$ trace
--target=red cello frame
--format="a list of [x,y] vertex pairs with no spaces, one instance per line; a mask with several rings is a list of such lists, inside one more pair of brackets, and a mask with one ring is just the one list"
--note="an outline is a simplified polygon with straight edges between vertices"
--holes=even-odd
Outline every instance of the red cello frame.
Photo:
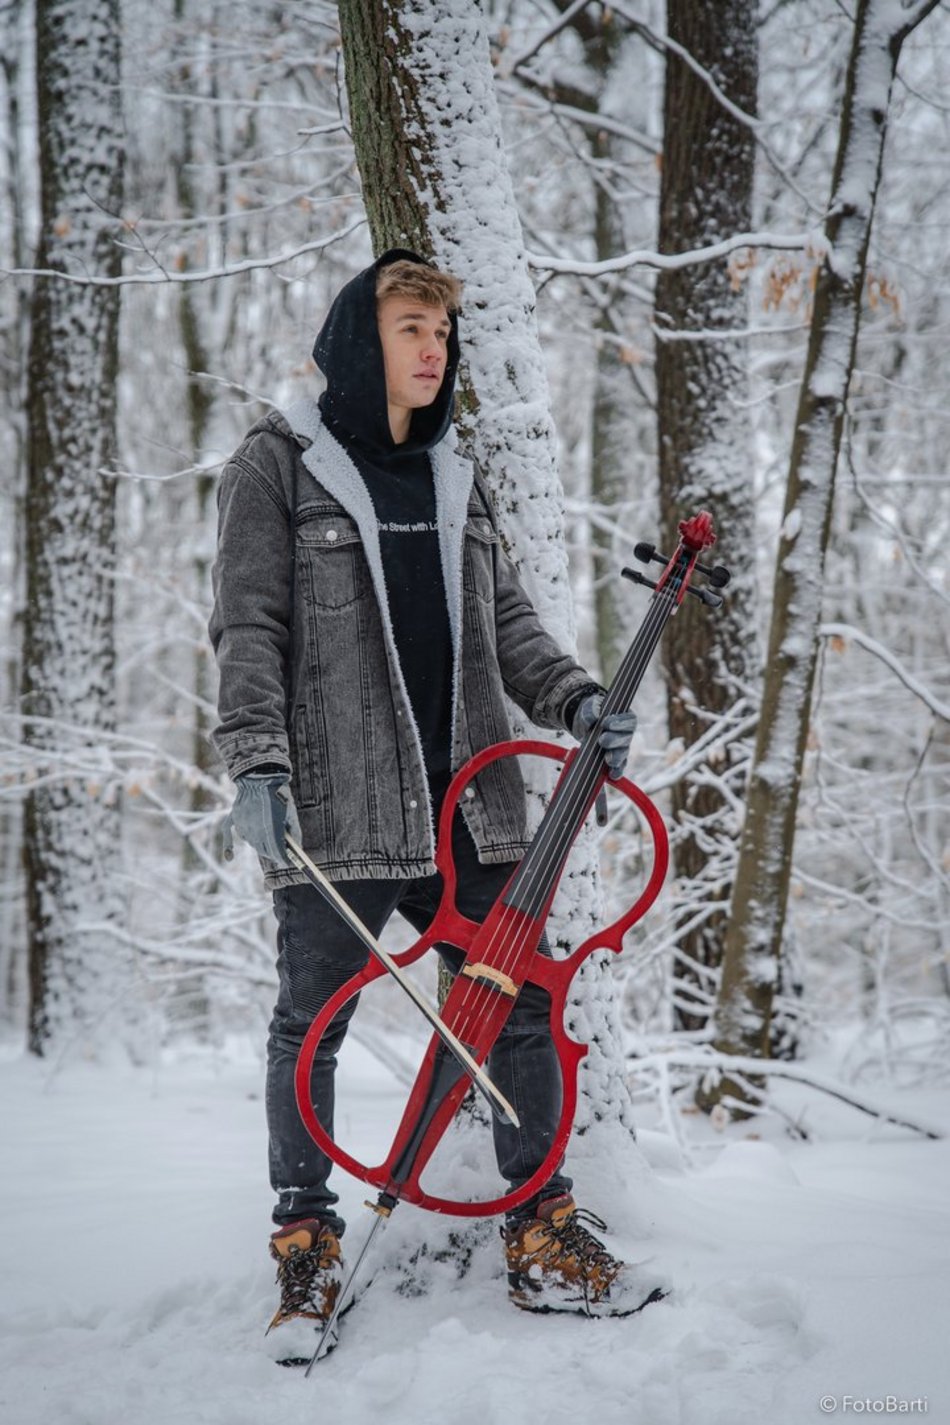
[[[464,1217],[490,1216],[510,1211],[536,1195],[562,1160],[571,1131],[577,1099],[577,1071],[589,1049],[568,1036],[563,1023],[570,983],[583,962],[599,948],[621,953],[623,936],[652,906],[665,880],[669,859],[668,835],[662,817],[650,797],[625,776],[609,783],[637,807],[653,836],[653,865],[647,884],[630,909],[610,925],[595,932],[564,960],[553,960],[536,953],[531,957],[531,969],[522,979],[542,986],[550,994],[552,1038],[561,1064],[563,1096],[560,1122],[548,1153],[538,1170],[517,1190],[486,1201],[457,1201],[426,1193],[419,1180],[426,1165],[394,1185],[392,1174],[396,1145],[379,1165],[365,1166],[336,1143],[319,1123],[313,1106],[311,1080],[317,1046],[336,1015],[360,991],[387,972],[374,958],[334,994],[312,1022],[298,1057],[295,1080],[298,1109],[312,1140],[332,1161],[357,1178],[382,1191],[392,1190],[400,1199],[432,1211]],[[480,925],[461,915],[455,906],[456,874],[451,848],[452,821],[462,790],[481,770],[505,756],[532,755],[563,763],[562,776],[579,751],[536,740],[512,740],[493,745],[472,757],[453,777],[441,809],[435,861],[444,883],[439,909],[427,930],[411,947],[392,958],[402,968],[412,964],[436,944],[445,941],[466,953]],[[421,1108],[413,1099],[422,1093],[418,1079],[405,1113]],[[439,1040],[433,1035],[423,1061],[434,1056]],[[490,1048],[474,1055],[480,1064],[488,1055]],[[454,1109],[446,1117],[440,1133],[454,1114]]]

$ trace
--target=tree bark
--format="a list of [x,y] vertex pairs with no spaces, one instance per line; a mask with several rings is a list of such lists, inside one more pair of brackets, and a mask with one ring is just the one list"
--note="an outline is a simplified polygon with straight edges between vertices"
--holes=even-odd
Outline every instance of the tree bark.
[[[670,737],[688,749],[716,718],[730,715],[742,699],[753,699],[759,666],[754,605],[754,488],[745,347],[728,332],[748,325],[746,292],[726,260],[662,271],[656,284],[656,369],[662,548],[669,555],[676,546],[678,521],[705,507],[713,512],[719,537],[714,557],[734,572],[724,607],[714,614],[693,599],[681,607],[663,645]],[[751,227],[754,145],[749,128],[727,112],[704,81],[673,51],[667,52],[659,234],[660,251],[673,253],[707,245]],[[681,1028],[701,1028],[709,1021],[716,969],[721,960],[739,827],[723,782],[738,796],[748,759],[748,744],[731,741],[723,762],[675,785],[672,797],[674,869],[678,886],[675,1018]],[[686,48],[733,102],[748,113],[755,113],[758,66],[756,0],[725,0],[717,6],[696,5],[690,0],[667,0],[667,27],[670,38]]]
[[[629,551],[622,522],[632,491],[641,489],[651,457],[644,450],[638,423],[654,418],[622,354],[620,337],[628,323],[619,282],[597,289],[592,323],[595,345],[594,385],[590,413],[590,496],[594,516],[589,525],[597,655],[601,681],[610,683],[630,642],[629,593],[619,575]],[[565,107],[595,115],[602,113],[626,32],[609,9],[591,6],[578,10],[571,0],[552,0],[583,46],[585,69],[578,80],[573,64],[562,73],[559,65],[552,65],[542,81],[528,66],[515,68],[515,76],[528,88]],[[621,212],[611,189],[620,143],[607,125],[584,127],[580,134],[590,153],[593,252],[597,261],[607,261],[625,249]],[[631,400],[642,403],[637,419],[631,418]]]
[[[520,220],[505,157],[482,7],[473,0],[342,0],[339,7],[352,127],[375,250],[403,244],[435,259],[464,281],[462,325],[464,356],[459,424],[462,444],[488,478],[507,542],[546,627],[568,648],[574,639],[571,593],[563,531],[563,501],[556,469],[555,435],[535,316],[535,293],[527,271]],[[630,1123],[630,1097],[623,1071],[619,1017],[606,967],[593,965],[568,1020],[573,1033],[593,1046],[578,1120],[582,1129],[597,1117]],[[598,897],[592,845],[584,843],[566,878],[548,931],[555,943],[576,945],[595,925]],[[516,736],[527,729],[518,713]]]
[[[778,548],[764,690],[716,1015],[716,1048],[725,1053],[766,1057],[776,973],[786,914],[797,810],[819,643],[825,557],[828,545],[836,470],[859,327],[869,239],[880,178],[892,86],[904,39],[935,5],[929,0],[902,11],[886,0],[858,0],[825,233],[826,249],[818,274],[812,320],[791,451],[783,522]],[[740,1103],[745,1096],[742,1086],[725,1077],[702,1094],[706,1105],[725,1096]]]
[[[24,285],[14,287],[0,333],[0,356],[5,394],[4,409],[3,470],[0,479],[3,500],[13,513],[6,528],[0,558],[9,573],[9,637],[0,672],[0,705],[16,707],[21,683],[22,629],[25,599],[24,565],[26,464],[26,355],[29,344],[29,297]],[[32,30],[32,17],[23,5],[0,6],[0,71],[3,93],[4,198],[0,247],[9,253],[16,268],[28,265],[28,238],[29,176],[32,166],[25,118],[20,103],[21,71],[29,69],[28,32]],[[12,800],[0,804],[0,1016],[18,1027],[25,1008],[27,972],[23,907],[22,804]]]
[[[45,1053],[51,1041],[89,1026],[103,1011],[120,951],[108,938],[108,921],[119,913],[115,878],[120,816],[101,738],[115,729],[114,657],[114,483],[107,472],[114,458],[119,288],[39,278],[34,289],[28,384],[27,600],[22,703],[26,738],[34,750],[39,783],[25,804],[25,843],[30,985],[29,1044],[33,1053]],[[120,26],[117,0],[38,0],[36,12],[39,128],[42,182],[38,267],[80,276],[115,277],[121,269],[118,236],[123,170],[120,107]],[[68,762],[98,762],[104,767],[102,780],[65,772]]]
[[[179,329],[185,360],[185,409],[187,420],[188,453],[196,466],[204,456],[210,430],[215,395],[205,373],[213,369],[202,321],[206,308],[191,285],[181,285],[178,298]],[[210,739],[211,720],[207,711],[214,703],[214,678],[207,647],[202,643],[195,646],[193,661],[194,724],[192,732],[192,759],[197,772],[205,775],[213,769],[214,757]],[[179,133],[180,151],[174,166],[174,181],[179,216],[190,221],[198,212],[193,180],[195,151],[193,106],[187,104],[182,106]],[[213,508],[215,481],[210,473],[197,473],[186,495],[186,521],[198,532],[206,529]],[[197,601],[206,603],[210,592],[210,558],[202,540],[193,559],[193,585]],[[203,776],[196,777],[189,791],[189,811],[194,818],[211,808],[212,799]],[[178,88],[181,93],[197,92],[189,38],[179,65]],[[182,845],[183,888],[187,888],[187,878],[202,864],[189,838]],[[177,26],[184,31],[185,0],[175,0],[174,12]],[[189,888],[181,910],[189,915],[193,894]],[[217,208],[224,209],[223,195],[219,187]]]

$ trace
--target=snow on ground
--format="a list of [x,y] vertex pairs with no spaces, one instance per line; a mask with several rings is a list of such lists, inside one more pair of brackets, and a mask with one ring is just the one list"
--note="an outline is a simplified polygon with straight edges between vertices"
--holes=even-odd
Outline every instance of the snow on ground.
[[[425,1237],[443,1243],[454,1222],[401,1207],[377,1242],[380,1273],[344,1324],[341,1346],[309,1377],[273,1366],[258,1348],[274,1303],[260,1066],[253,1062],[178,1061],[151,1071],[87,1066],[51,1073],[49,1066],[14,1057],[0,1064],[0,1421],[7,1425],[390,1425],[760,1425],[802,1425],[823,1419],[921,1414],[950,1422],[950,1363],[945,1343],[950,1287],[950,1141],[931,1142],[809,1100],[816,1141],[795,1144],[774,1128],[758,1140],[737,1124],[721,1135],[691,1121],[696,1161],[686,1170],[672,1142],[654,1129],[640,1136],[653,1173],[637,1186],[637,1218],[651,1224],[648,1240],[607,1239],[614,1249],[664,1269],[676,1283],[674,1297],[625,1322],[529,1316],[509,1307],[494,1224],[482,1224],[470,1271],[460,1279],[453,1262],[428,1259],[408,1275],[395,1269]],[[394,1088],[364,1051],[358,1079],[360,1145],[372,1155],[373,1131]],[[893,1095],[894,1105],[950,1129],[950,1093]],[[371,1223],[361,1184],[338,1183],[351,1224],[345,1245],[352,1252]],[[576,1194],[603,1212],[605,1205],[583,1163]],[[786,1107],[801,1110],[803,1091],[786,1089]]]

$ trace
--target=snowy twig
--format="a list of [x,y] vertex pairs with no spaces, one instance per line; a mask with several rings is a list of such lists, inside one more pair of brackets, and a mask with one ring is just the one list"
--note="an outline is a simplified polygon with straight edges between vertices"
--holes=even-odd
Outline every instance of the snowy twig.
[[634,250],[600,262],[585,262],[568,258],[555,258],[532,252],[526,254],[527,263],[535,269],[579,276],[598,277],[625,270],[635,266],[645,266],[663,270],[673,270],[717,260],[741,248],[760,248],[791,251],[813,250],[821,240],[814,233],[780,234],[758,231],[739,233],[718,243],[680,253],[660,253],[650,249]]
[[758,718],[758,710],[747,711],[748,705],[745,699],[741,699],[729,712],[716,720],[667,770],[653,774],[642,781],[643,790],[652,796],[679,783],[714,754],[720,754],[726,747],[754,731]]
[[505,96],[516,94],[520,103],[554,114],[580,126],[603,132],[635,146],[652,155],[660,154],[660,145],[656,140],[613,117],[594,110],[589,110],[555,100],[548,95],[534,94],[524,88],[524,80],[516,85],[513,81],[497,80],[498,90]]
[[946,722],[950,722],[950,705],[937,698],[935,694],[921,684],[884,645],[852,625],[836,622],[828,622],[819,626],[819,634],[826,638],[837,637],[852,640],[883,662],[911,692],[921,699],[936,716]]
[[892,42],[902,41],[940,4],[942,0],[916,0],[916,3],[902,5],[900,13],[900,23],[891,30],[890,35]]
[[799,186],[763,136],[764,122],[744,110],[727,97],[709,70],[699,63],[687,48],[666,35],[657,32],[639,17],[633,15],[618,1],[611,6],[630,26],[658,51],[673,53],[696,74],[725,112],[750,132],[767,160],[779,176],[814,213],[818,211],[817,206]]
[[280,267],[302,256],[321,251],[338,242],[345,240],[365,224],[366,220],[362,215],[345,229],[313,242],[300,245],[285,253],[272,257],[247,260],[226,266],[196,271],[173,272],[161,267],[157,274],[123,275],[114,278],[67,272],[54,269],[22,268],[0,268],[0,275],[35,278],[48,278],[86,287],[109,287],[198,283],[241,275],[250,271]]
[[[843,901],[873,912],[874,917],[878,920],[887,922],[898,928],[919,930],[931,933],[938,933],[942,927],[940,921],[913,918],[904,911],[892,911],[879,902],[869,903],[868,898],[837,883],[829,882],[805,871],[797,866],[793,875],[802,885],[826,894],[829,898]],[[888,875],[889,880],[897,879],[892,875]],[[914,889],[904,883],[905,889]]]
[[573,0],[566,10],[550,23],[546,31],[531,44],[530,48],[513,57],[502,56],[500,67],[502,73],[508,74],[517,70],[526,64],[531,59],[560,32],[574,21],[577,15],[587,7],[589,0]]
[[935,1128],[899,1116],[879,1105],[845,1092],[840,1086],[819,1078],[812,1073],[787,1062],[699,1050],[674,1050],[658,1051],[636,1058],[634,1062],[638,1068],[655,1068],[658,1072],[662,1064],[703,1071],[720,1071],[730,1076],[745,1075],[784,1078],[811,1088],[835,1098],[863,1113],[898,1126],[907,1128],[932,1140],[941,1140],[945,1135]]

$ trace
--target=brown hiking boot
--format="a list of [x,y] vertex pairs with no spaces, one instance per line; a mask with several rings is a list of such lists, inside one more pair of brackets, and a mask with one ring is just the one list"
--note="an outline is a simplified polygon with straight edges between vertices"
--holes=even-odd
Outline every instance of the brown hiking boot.
[[289,1224],[272,1235],[269,1250],[277,1265],[277,1281],[281,1289],[281,1302],[266,1332],[268,1354],[281,1365],[308,1364],[315,1351],[324,1326],[332,1312],[341,1287],[342,1263],[339,1237],[328,1227],[313,1218]]
[[502,1229],[508,1268],[509,1298],[518,1308],[538,1312],[566,1311],[592,1316],[627,1316],[666,1295],[666,1288],[659,1278],[637,1270],[612,1257],[603,1244],[587,1229],[586,1222],[603,1231],[607,1225],[594,1214],[578,1209],[571,1195],[566,1195],[541,1202],[535,1218]]

